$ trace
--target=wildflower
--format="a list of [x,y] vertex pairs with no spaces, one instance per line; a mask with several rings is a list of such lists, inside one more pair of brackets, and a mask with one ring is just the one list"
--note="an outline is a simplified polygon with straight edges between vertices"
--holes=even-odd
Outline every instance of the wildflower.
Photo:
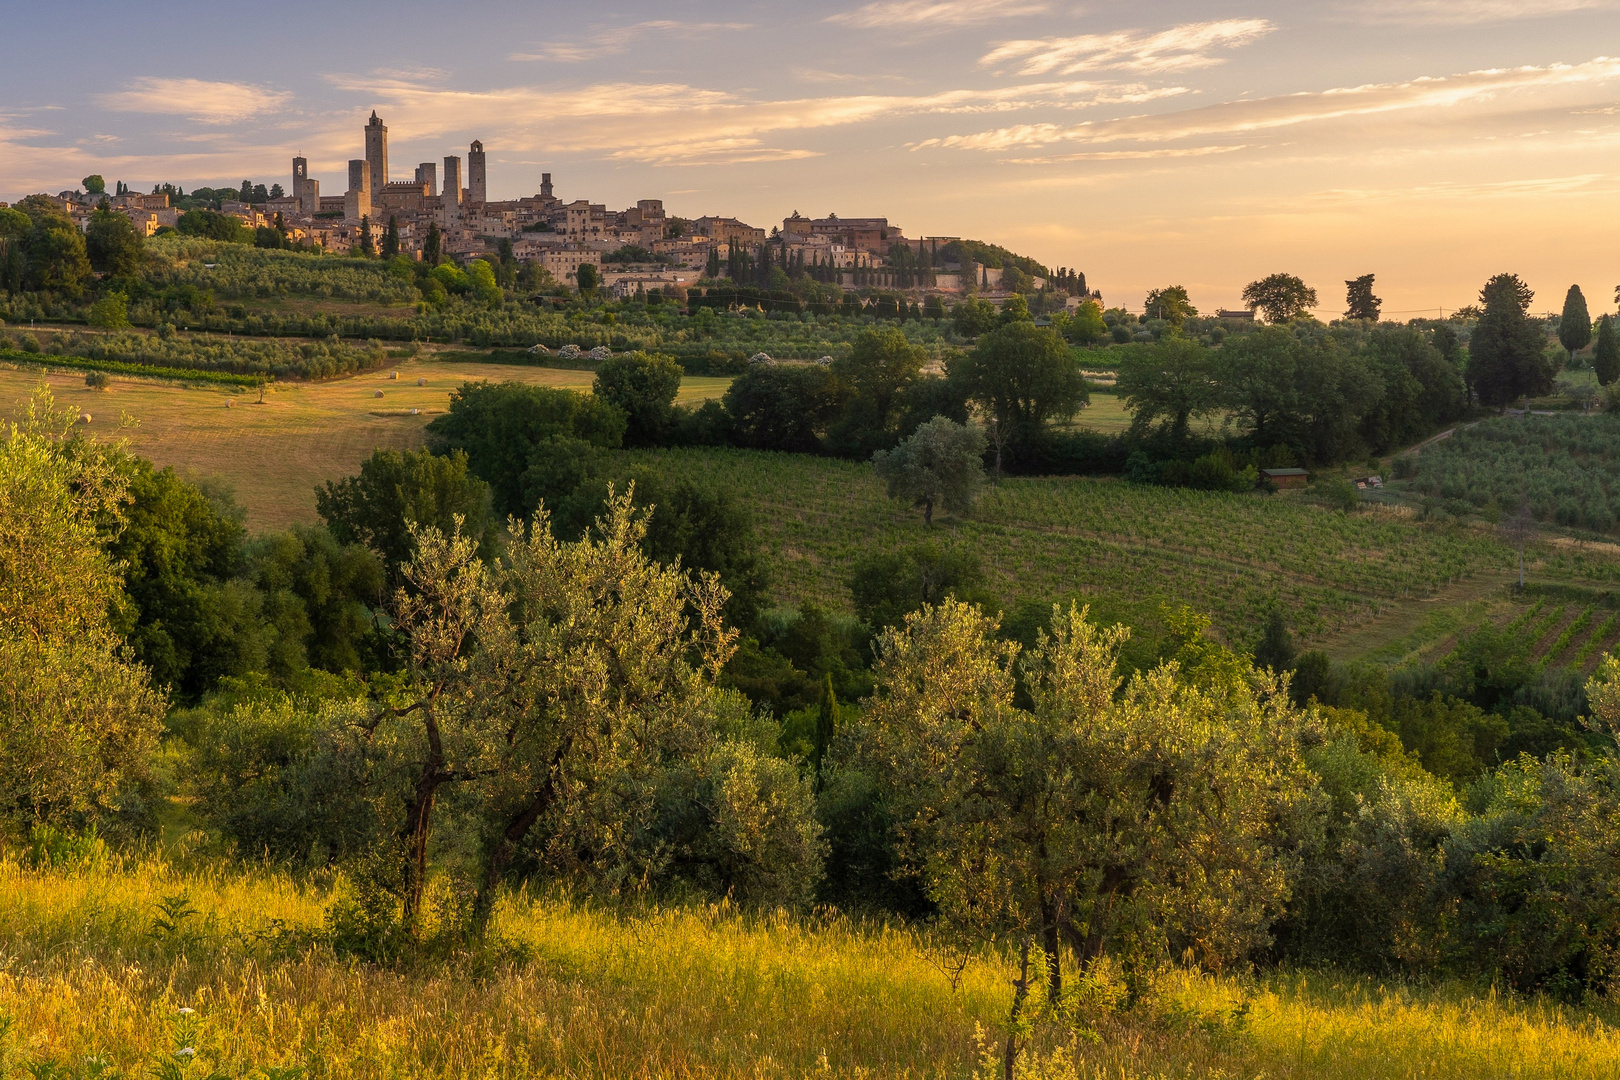
[[179,1057],[192,1057],[197,1053],[196,1049],[192,1047],[182,1047],[174,1052],[174,1056]]
[[190,1007],[180,1007],[177,1011],[179,1015],[191,1015],[196,1011]]

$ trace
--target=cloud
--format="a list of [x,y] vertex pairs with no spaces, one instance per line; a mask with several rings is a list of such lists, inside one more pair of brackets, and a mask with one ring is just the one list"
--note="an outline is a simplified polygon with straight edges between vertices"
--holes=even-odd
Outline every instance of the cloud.
[[412,138],[432,138],[486,128],[501,130],[503,152],[601,153],[612,159],[654,164],[779,161],[814,156],[815,151],[767,144],[767,139],[794,133],[926,115],[973,115],[1006,113],[1035,108],[1075,109],[1110,103],[1140,103],[1189,92],[1185,88],[1075,81],[1044,81],[984,89],[953,90],[924,95],[864,94],[761,100],[736,93],[702,89],[683,84],[601,83],[583,87],[523,86],[484,90],[466,90],[425,86],[409,81],[337,74],[329,78],[340,90],[365,93],[397,131],[410,131]]
[[1043,13],[1051,6],[1041,0],[879,0],[857,9],[828,16],[825,22],[865,29],[887,28],[936,29],[974,25],[996,21],[1007,17]]
[[531,52],[510,53],[507,59],[520,62],[535,61],[574,63],[587,61],[624,52],[636,38],[649,34],[658,34],[683,38],[692,38],[720,32],[749,30],[753,24],[730,22],[705,22],[685,23],[674,20],[649,20],[623,27],[601,29],[582,41],[544,43]]
[[199,123],[224,124],[255,118],[279,110],[291,100],[291,94],[251,84],[200,80],[192,78],[141,77],[136,79],[124,91],[97,95],[98,102],[111,111],[182,116]]
[[1355,21],[1420,25],[1469,25],[1482,23],[1563,15],[1586,10],[1612,10],[1620,7],[1616,0],[1369,0],[1344,7],[1343,16]]
[[1224,59],[1208,55],[1213,49],[1241,47],[1273,32],[1276,26],[1266,19],[1233,19],[1187,24],[1156,32],[1137,30],[1062,38],[1007,41],[981,57],[980,66],[992,67],[1012,62],[1021,75],[1066,74],[1108,69],[1158,73],[1205,67],[1223,63]]
[[1503,134],[1499,117],[1510,114],[1543,115],[1547,109],[1567,108],[1571,103],[1559,100],[1620,79],[1620,60],[1601,57],[1582,64],[1483,70],[1446,77],[1427,77],[1400,83],[1375,84],[1230,102],[1195,109],[1069,125],[1050,123],[1014,126],[983,132],[931,139],[912,144],[913,150],[933,147],[993,151],[1067,143],[1097,145],[1122,142],[1155,143],[1243,138],[1337,121],[1394,117],[1401,114],[1456,126],[1455,110],[1475,108],[1495,117],[1489,133],[1497,138]]

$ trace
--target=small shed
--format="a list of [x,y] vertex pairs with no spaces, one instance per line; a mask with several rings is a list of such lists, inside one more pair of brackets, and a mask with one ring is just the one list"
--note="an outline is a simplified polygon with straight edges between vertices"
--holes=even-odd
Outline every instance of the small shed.
[[1260,470],[1260,475],[1280,489],[1299,488],[1306,486],[1308,482],[1308,474],[1306,470],[1298,468],[1272,468]]

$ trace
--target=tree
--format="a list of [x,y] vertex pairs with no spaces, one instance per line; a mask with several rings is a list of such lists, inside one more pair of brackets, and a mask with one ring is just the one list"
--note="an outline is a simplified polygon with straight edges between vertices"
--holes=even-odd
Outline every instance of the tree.
[[1528,316],[1528,308],[1534,294],[1516,275],[1503,273],[1492,277],[1480,291],[1484,310],[1470,338],[1467,378],[1471,388],[1482,404],[1501,407],[1518,398],[1546,394],[1551,389],[1554,373],[1544,354],[1544,333]]
[[1250,309],[1262,312],[1267,321],[1274,324],[1286,322],[1306,314],[1317,304],[1317,293],[1298,277],[1282,273],[1275,273],[1245,286],[1241,299]]
[[386,259],[390,259],[400,254],[400,239],[396,214],[390,214],[386,231],[381,246],[381,256]]
[[1078,610],[1054,610],[1049,629],[1023,659],[1016,644],[996,639],[997,623],[967,605],[948,601],[908,617],[904,628],[885,631],[876,644],[878,691],[850,742],[851,759],[882,779],[904,866],[920,878],[944,925],[969,942],[1007,941],[1021,958],[1003,1062],[1005,1076],[1014,1075],[1033,945],[1044,953],[1047,998],[1054,1005],[1062,999],[1064,958],[1071,953],[1083,969],[1103,954],[1114,956],[1135,984],[1166,957],[1189,951],[1206,967],[1222,967],[1267,944],[1268,924],[1280,913],[1296,863],[1288,835],[1309,804],[1311,784],[1298,752],[1303,720],[1272,681],[1209,642],[1188,642],[1189,656],[1123,681],[1116,670],[1125,628],[1098,629]]
[[1609,386],[1620,374],[1620,345],[1614,327],[1614,316],[1605,315],[1599,320],[1596,345],[1593,356],[1594,368],[1600,385]]
[[619,448],[627,425],[624,413],[609,401],[568,390],[508,382],[499,384],[468,383],[452,394],[448,413],[435,419],[428,427],[429,444],[439,455],[461,450],[467,455],[467,471],[489,484],[497,517],[526,516],[535,508],[530,471],[567,448]]
[[1133,345],[1125,349],[1117,367],[1116,391],[1124,398],[1126,407],[1132,414],[1131,432],[1138,437],[1146,435],[1154,423],[1162,421],[1164,429],[1173,443],[1182,444],[1190,437],[1190,420],[1212,415],[1220,409],[1220,387],[1216,377],[1216,366],[1210,351],[1196,341],[1177,334],[1167,334],[1158,343]]
[[100,195],[105,193],[105,180],[100,174],[92,174],[82,179],[81,184],[86,193],[93,195]]
[[576,272],[576,280],[580,293],[587,296],[592,295],[600,284],[600,274],[596,265],[589,263],[581,263]]
[[984,480],[982,459],[986,448],[985,436],[975,428],[954,422],[945,417],[937,417],[918,428],[911,436],[889,452],[879,451],[872,456],[876,474],[886,482],[890,497],[904,499],[924,510],[925,523],[931,525],[933,512],[937,504],[950,513],[963,516],[971,511]]
[[428,527],[468,537],[482,557],[492,557],[499,523],[491,511],[490,486],[469,471],[467,454],[456,449],[441,457],[427,451],[376,450],[361,466],[357,475],[316,488],[316,508],[339,544],[362,543],[381,558],[391,579],[395,580],[414,553],[414,535]]
[[436,222],[431,222],[423,243],[422,262],[431,268],[438,265],[442,258],[442,235]]
[[952,315],[953,330],[962,337],[974,338],[995,328],[1000,324],[1000,313],[994,304],[986,300],[971,297],[960,302],[953,308]]
[[1286,446],[1308,461],[1325,463],[1343,460],[1366,450],[1358,431],[1365,416],[1381,399],[1383,385],[1365,357],[1342,347],[1331,337],[1303,341],[1289,326],[1267,326],[1258,331],[1230,337],[1215,356],[1224,405],[1232,412],[1238,427],[1256,447]]
[[85,233],[86,254],[94,270],[116,276],[133,276],[140,271],[144,248],[144,239],[138,234],[127,216],[102,206],[93,211]]
[[1180,327],[1187,317],[1197,317],[1198,311],[1191,304],[1185,287],[1179,285],[1160,289],[1150,290],[1145,297],[1144,316],[1149,319],[1161,319],[1176,327]]
[[652,446],[661,443],[674,414],[674,403],[685,371],[671,357],[638,352],[612,356],[599,364],[593,384],[593,394],[617,406],[626,415],[625,444],[632,446]]
[[834,360],[832,371],[853,389],[855,395],[872,401],[874,414],[882,424],[887,425],[905,389],[920,373],[927,356],[921,347],[912,345],[898,327],[866,328],[855,338],[849,357]]
[[1572,361],[1576,353],[1592,342],[1592,323],[1584,297],[1578,285],[1571,285],[1566,295],[1558,332],[1559,341],[1568,352]]
[[1254,663],[1257,668],[1267,668],[1278,674],[1291,670],[1297,656],[1297,649],[1281,612],[1275,608],[1271,611],[1261,638],[1254,651]]
[[363,258],[374,258],[377,254],[369,215],[363,215],[361,221],[361,228],[357,248],[357,254]]
[[1092,345],[1102,341],[1108,336],[1109,329],[1103,317],[1101,304],[1091,298],[1081,303],[1072,316],[1065,331],[1070,340],[1079,345]]
[[987,587],[981,559],[973,549],[955,545],[943,547],[930,541],[898,549],[866,555],[857,562],[848,582],[857,616],[874,631],[903,625],[907,615],[951,599],[994,611],[998,603]]
[[1344,318],[1348,320],[1362,320],[1375,322],[1380,318],[1382,300],[1372,293],[1375,275],[1367,274],[1346,282],[1347,292],[1346,307]]
[[760,364],[751,367],[733,381],[722,400],[733,424],[734,439],[745,447],[808,453],[820,451],[824,433],[844,407],[849,393],[830,369],[818,365]]
[[1006,433],[1007,445],[1018,452],[1033,446],[1044,434],[1046,423],[1071,419],[1089,400],[1089,389],[1076,357],[1056,331],[1027,322],[1015,322],[982,335],[973,350],[947,361],[947,371]]
[[29,196],[19,202],[16,207],[29,218],[31,225],[22,246],[24,272],[21,279],[31,288],[43,291],[57,291],[70,295],[79,295],[91,273],[84,237],[69,217],[58,209],[53,201],[41,196]]
[[127,483],[115,453],[78,433],[72,414],[57,410],[49,393],[39,392],[0,445],[0,613],[0,820],[13,828],[44,822],[76,826],[118,811],[133,793],[156,749],[167,702],[149,687],[143,667],[127,658],[108,615],[121,604],[121,585],[114,561],[102,541],[119,533]]
[[114,292],[101,297],[91,305],[88,321],[93,326],[110,329],[123,329],[129,326],[127,303],[128,299],[124,293]]

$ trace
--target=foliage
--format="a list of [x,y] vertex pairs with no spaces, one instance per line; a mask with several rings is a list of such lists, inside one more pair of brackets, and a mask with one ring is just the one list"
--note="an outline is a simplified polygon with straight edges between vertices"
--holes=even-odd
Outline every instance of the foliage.
[[1367,274],[1345,282],[1347,290],[1345,320],[1364,320],[1376,322],[1380,316],[1382,300],[1374,295],[1372,291],[1375,275]]
[[1501,406],[1525,396],[1540,396],[1550,390],[1555,372],[1543,354],[1544,336],[1539,326],[1526,314],[1534,293],[1516,275],[1500,274],[1490,279],[1482,289],[1481,298],[1484,310],[1470,338],[1467,377],[1470,387],[1483,405]]
[[243,225],[238,218],[207,209],[193,209],[181,214],[176,224],[178,232],[185,235],[237,244],[252,244],[254,239],[252,230]]
[[588,447],[618,447],[626,429],[626,414],[607,400],[570,391],[516,383],[467,383],[452,394],[448,413],[434,420],[428,427],[430,445],[439,454],[459,450],[466,454],[468,471],[490,485],[494,511],[499,517],[528,515],[536,506],[528,491],[535,486],[529,470],[540,467],[570,440]]
[[923,509],[925,524],[931,525],[936,503],[947,512],[960,517],[970,513],[983,483],[983,457],[986,446],[984,435],[977,429],[940,416],[924,424],[892,450],[876,452],[873,457],[875,472],[885,481],[891,498],[899,498]]
[[416,533],[431,526],[445,533],[459,531],[473,540],[484,557],[493,557],[499,529],[498,520],[492,512],[490,486],[470,472],[467,454],[458,449],[441,456],[424,451],[377,450],[361,464],[358,474],[316,489],[316,509],[340,544],[362,544],[380,558],[390,578],[397,582],[400,570],[414,555]]
[[1184,444],[1189,437],[1191,419],[1212,416],[1220,406],[1221,394],[1214,354],[1199,343],[1182,335],[1167,335],[1157,343],[1128,346],[1117,362],[1115,386],[1132,415],[1131,432],[1138,437],[1146,436],[1155,423],[1160,423],[1172,444]]
[[1159,319],[1174,327],[1179,327],[1188,318],[1196,317],[1199,311],[1191,305],[1185,286],[1176,285],[1161,289],[1148,290],[1144,304],[1144,319]]
[[1208,966],[1230,964],[1267,942],[1267,928],[1286,900],[1292,868],[1286,833],[1304,808],[1310,786],[1296,747],[1301,721],[1272,683],[1246,674],[1202,683],[1166,666],[1121,684],[1114,671],[1124,629],[1098,630],[1080,610],[1054,611],[1051,629],[1020,663],[1017,646],[994,641],[995,623],[968,606],[950,601],[908,617],[905,627],[880,636],[877,667],[880,691],[855,741],[895,791],[896,824],[907,863],[921,875],[943,918],[974,940],[1004,934],[1042,944],[1050,997],[1061,997],[1061,955],[1071,946],[1082,966],[1107,953],[1143,974],[1161,957],[1190,949]]
[[734,380],[724,396],[724,406],[731,418],[735,440],[744,447],[805,453],[819,450],[826,431],[846,402],[849,394],[834,373],[820,365],[764,364],[754,366]]
[[101,545],[102,533],[117,532],[128,483],[109,450],[73,433],[72,422],[43,390],[34,397],[21,424],[13,423],[0,441],[0,820],[13,825],[32,821],[79,822],[134,807],[135,786],[147,773],[164,707],[163,697],[148,686],[143,669],[126,658],[108,619],[121,594],[116,565]]
[[1620,418],[1609,414],[1589,417],[1563,415],[1491,420],[1459,430],[1453,437],[1427,448],[1417,458],[1417,476],[1408,483],[1414,491],[1444,499],[1459,499],[1479,508],[1491,503],[1509,508],[1525,501],[1536,520],[1609,532],[1620,523],[1620,489],[1614,478],[1615,460],[1620,454]]
[[674,402],[684,371],[674,360],[666,356],[640,353],[612,356],[598,365],[593,387],[594,395],[618,407],[626,416],[625,444],[631,446],[657,445],[665,436],[674,416]]
[[110,329],[124,329],[129,327],[127,298],[123,293],[112,292],[98,299],[90,308],[88,319],[89,325]]
[[1072,418],[1090,400],[1086,382],[1074,356],[1057,332],[1019,320],[982,335],[974,349],[949,361],[946,368],[951,378],[960,381],[970,398],[982,407],[1014,448],[1025,450],[1042,439],[1047,424]]
[[91,215],[85,234],[86,253],[93,270],[115,276],[130,276],[140,271],[144,260],[144,238],[137,234],[129,218],[108,208],[98,208]]
[[1598,322],[1598,326],[1593,357],[1593,366],[1600,385],[1607,386],[1613,383],[1620,374],[1620,344],[1614,326],[1614,316],[1604,315]]
[[930,542],[894,551],[871,553],[854,564],[849,584],[857,616],[875,631],[904,625],[905,617],[926,607],[941,605],[948,599],[979,606],[988,611],[996,608],[995,598],[986,590],[986,578],[980,557],[973,550],[960,546],[943,547]]
[[1585,299],[1578,285],[1571,285],[1566,295],[1558,330],[1559,341],[1572,357],[1592,342],[1592,322]]
[[1267,322],[1274,324],[1284,323],[1308,313],[1317,303],[1317,293],[1298,277],[1283,273],[1276,273],[1244,286],[1241,299],[1246,306],[1263,314]]

